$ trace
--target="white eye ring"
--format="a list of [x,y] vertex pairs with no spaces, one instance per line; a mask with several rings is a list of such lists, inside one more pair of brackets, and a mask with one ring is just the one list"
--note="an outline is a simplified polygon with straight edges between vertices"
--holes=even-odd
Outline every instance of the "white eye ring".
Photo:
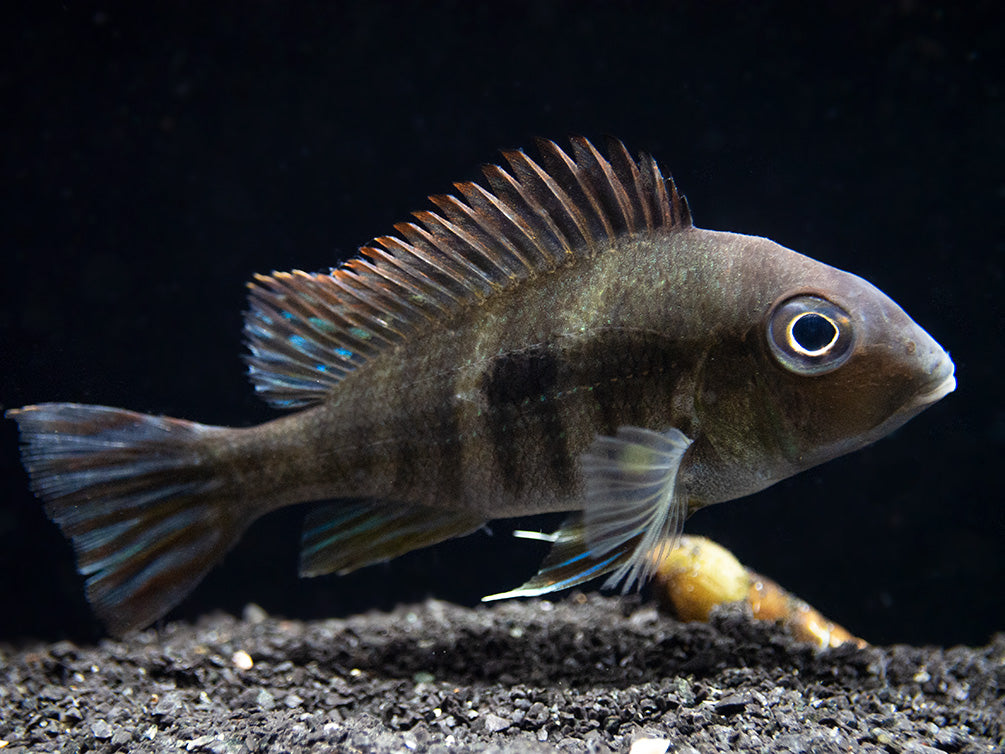
[[[795,352],[810,357],[816,357],[824,355],[832,348],[839,338],[840,331],[837,323],[825,314],[818,311],[807,311],[791,319],[786,329],[786,336],[789,347]],[[807,316],[819,317],[827,322],[832,327],[832,337],[826,344],[816,349],[806,349],[795,336],[794,331],[795,325]]]
[[765,325],[765,333],[771,353],[780,366],[797,375],[808,377],[826,374],[837,369],[849,359],[854,351],[857,338],[854,325],[849,314],[838,305],[818,295],[808,293],[795,295],[776,304],[769,313]]

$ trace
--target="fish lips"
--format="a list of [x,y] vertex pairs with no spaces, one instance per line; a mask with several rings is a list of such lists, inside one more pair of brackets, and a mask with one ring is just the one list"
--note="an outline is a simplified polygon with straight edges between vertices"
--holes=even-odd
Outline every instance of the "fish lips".
[[933,387],[918,394],[905,405],[904,410],[910,410],[915,409],[919,411],[941,399],[956,389],[957,383],[955,376],[955,366],[947,353],[943,352],[944,357],[932,374],[932,379],[930,383]]
[[929,350],[934,365],[928,370],[928,379],[925,380],[921,389],[910,397],[898,410],[868,433],[869,443],[877,440],[893,431],[927,408],[956,389],[955,366],[948,354],[927,333],[921,330],[928,342]]

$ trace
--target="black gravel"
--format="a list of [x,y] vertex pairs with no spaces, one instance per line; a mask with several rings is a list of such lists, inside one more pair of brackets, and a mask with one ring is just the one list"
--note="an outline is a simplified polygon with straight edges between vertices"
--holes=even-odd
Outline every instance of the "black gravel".
[[1005,734],[1005,634],[997,634],[985,648],[884,647],[819,651],[795,642],[779,627],[753,621],[737,610],[720,612],[710,624],[681,624],[638,602],[575,594],[563,601],[515,601],[472,610],[437,601],[343,619],[308,622],[279,619],[251,605],[240,620],[220,613],[192,625],[174,622],[123,641],[105,640],[92,647],[65,642],[0,647],[0,738],[4,751],[283,752],[329,751],[360,752],[450,751],[589,752],[626,751],[640,738],[662,739],[671,752],[978,752],[1003,751]]

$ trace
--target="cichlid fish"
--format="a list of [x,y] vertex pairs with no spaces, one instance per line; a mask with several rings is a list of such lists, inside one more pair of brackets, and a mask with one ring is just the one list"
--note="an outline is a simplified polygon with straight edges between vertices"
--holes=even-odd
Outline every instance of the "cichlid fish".
[[570,510],[538,575],[502,597],[543,594],[610,573],[607,585],[630,589],[648,577],[680,532],[686,516],[697,508],[751,494],[788,476],[873,442],[955,389],[954,366],[946,352],[886,295],[863,280],[761,238],[697,229],[683,198],[648,155],[635,161],[620,142],[611,141],[606,159],[587,139],[575,138],[569,151],[542,140],[538,162],[519,150],[502,153],[510,168],[486,166],[487,185],[455,183],[458,195],[430,197],[437,210],[422,211],[330,273],[282,272],[255,276],[245,317],[249,375],[257,391],[274,407],[298,411],[252,428],[225,428],[99,406],[49,402],[7,412],[21,427],[23,462],[48,514],[72,541],[91,606],[114,635],[145,626],[179,603],[259,515],[295,503],[327,500],[306,513],[300,574],[342,573],[473,531],[495,518]]

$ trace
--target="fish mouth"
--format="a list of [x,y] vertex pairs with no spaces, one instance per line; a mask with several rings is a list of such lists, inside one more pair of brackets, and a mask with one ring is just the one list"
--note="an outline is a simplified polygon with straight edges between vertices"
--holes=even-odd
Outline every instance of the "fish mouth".
[[932,375],[932,379],[928,384],[934,386],[916,395],[906,406],[907,410],[917,409],[919,410],[936,402],[955,390],[957,384],[955,376],[955,366],[947,354]]
[[923,390],[910,399],[897,411],[866,434],[867,444],[880,439],[901,426],[928,407],[955,390],[956,386],[955,367],[948,355],[943,352],[942,357],[935,368],[931,372]]

